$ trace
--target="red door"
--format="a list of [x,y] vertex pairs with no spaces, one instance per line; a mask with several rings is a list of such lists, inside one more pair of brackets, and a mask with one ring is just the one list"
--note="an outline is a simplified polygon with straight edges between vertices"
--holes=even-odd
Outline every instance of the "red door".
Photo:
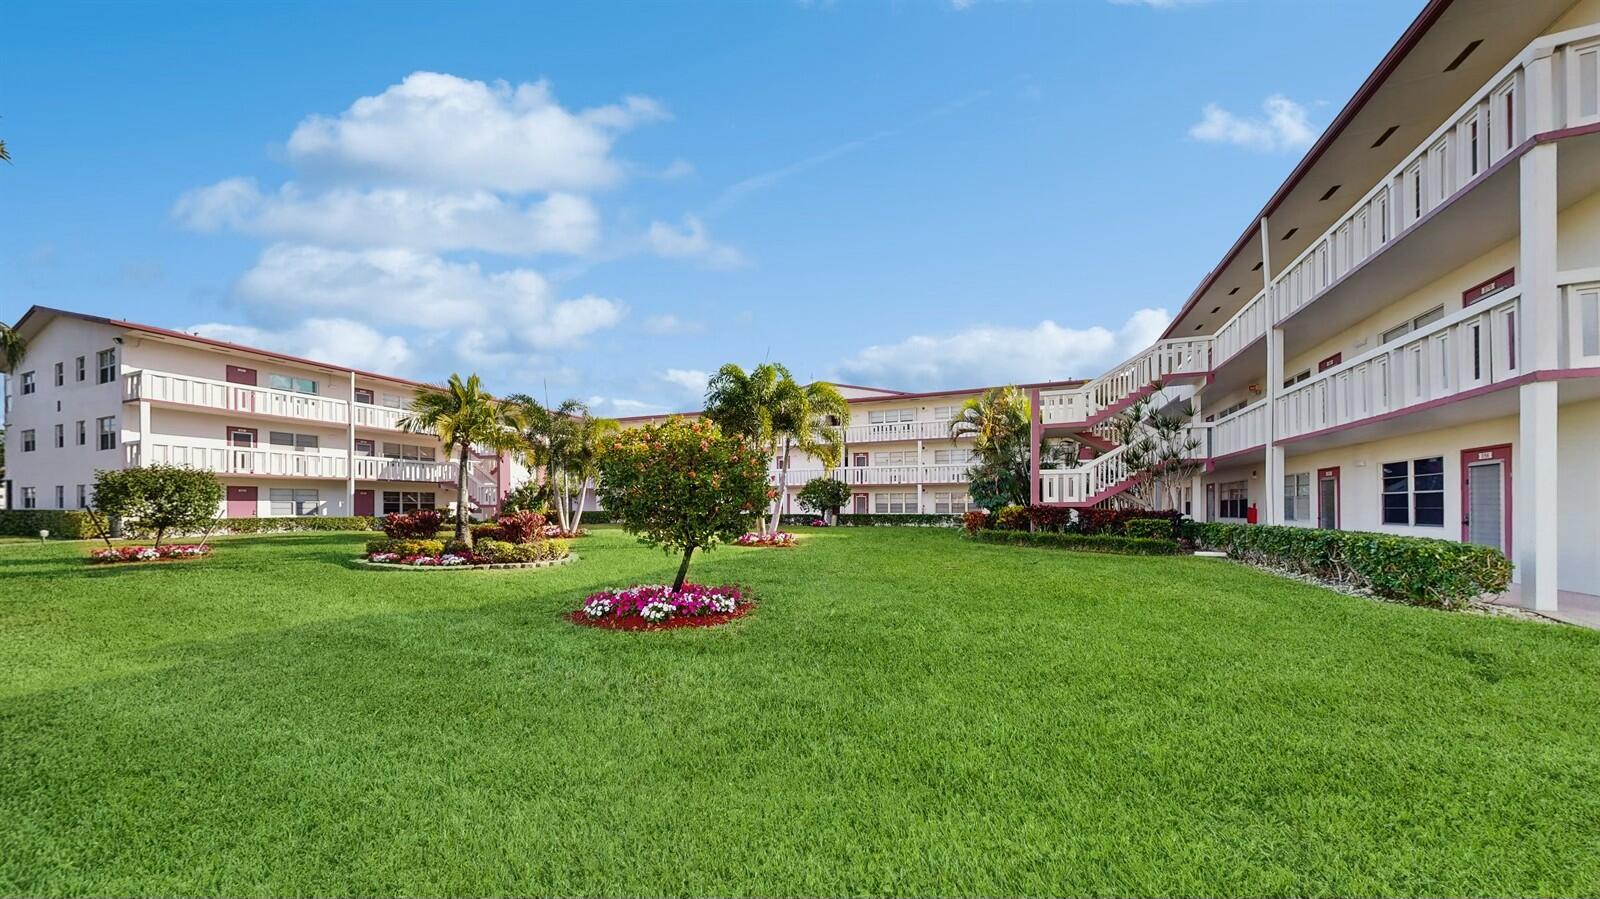
[[[257,383],[257,370],[231,365],[227,365],[225,376],[228,383],[248,387],[255,387]],[[229,390],[229,408],[244,411],[255,411],[255,395],[252,390]]]
[[254,486],[228,486],[226,494],[227,508],[227,518],[243,518],[258,517],[258,488]]
[[854,514],[868,514],[868,504],[869,498],[867,494],[853,494],[853,508]]
[[1509,555],[1512,543],[1511,445],[1504,444],[1463,450],[1461,456],[1462,480],[1461,502],[1462,508],[1462,541],[1498,548]]
[[1318,528],[1332,530],[1339,529],[1340,513],[1340,467],[1318,469],[1317,495],[1318,499]]
[[371,516],[375,514],[375,497],[374,490],[356,490],[354,498],[354,514],[358,516]]
[[257,386],[257,370],[235,366],[229,364],[226,368],[226,382],[251,386]]

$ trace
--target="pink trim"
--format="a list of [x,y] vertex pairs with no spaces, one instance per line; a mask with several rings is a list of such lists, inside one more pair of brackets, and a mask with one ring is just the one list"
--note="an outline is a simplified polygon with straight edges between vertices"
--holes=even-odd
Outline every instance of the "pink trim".
[[1487,299],[1516,285],[1515,271],[1514,267],[1462,292],[1462,304],[1464,308]]

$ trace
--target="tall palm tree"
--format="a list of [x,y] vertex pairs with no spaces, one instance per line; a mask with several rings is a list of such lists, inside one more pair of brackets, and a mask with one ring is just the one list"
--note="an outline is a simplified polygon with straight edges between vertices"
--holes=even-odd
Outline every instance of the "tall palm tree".
[[545,406],[528,394],[513,394],[505,401],[516,409],[521,424],[519,450],[530,469],[542,472],[559,526],[564,530],[569,530],[570,500],[565,479],[561,476],[573,437],[573,422],[587,410],[578,400],[570,399],[553,408]]
[[598,477],[600,459],[609,440],[620,428],[620,423],[613,419],[592,417],[585,408],[584,414],[573,423],[572,437],[565,463],[566,472],[578,494],[578,505],[570,528],[575,531],[581,527],[581,520],[586,508],[588,483]]
[[775,437],[782,445],[781,464],[778,474],[777,496],[773,506],[770,530],[775,533],[779,527],[792,450],[796,449],[820,459],[825,470],[831,470],[839,465],[844,449],[844,426],[848,425],[850,416],[848,402],[833,385],[823,382],[814,382],[807,385],[782,386],[775,392],[780,403],[773,413],[772,424]]
[[521,424],[519,410],[497,399],[483,389],[479,377],[473,373],[464,382],[458,374],[452,374],[444,390],[418,393],[400,424],[403,430],[415,433],[433,433],[447,446],[457,450],[459,462],[454,538],[471,546],[471,534],[467,524],[468,482],[471,449],[476,445],[499,452],[517,447]]
[[1030,492],[1031,408],[1027,395],[1015,386],[991,388],[979,397],[966,400],[949,426],[951,438],[972,437],[979,463],[971,469],[969,493],[980,503],[1027,504]]
[[[753,452],[763,455],[770,461],[775,457],[775,434],[774,419],[782,408],[793,403],[799,388],[785,366],[774,363],[764,363],[756,366],[747,373],[737,364],[729,363],[722,366],[708,381],[705,403],[705,417],[718,425],[723,432],[742,438]],[[760,529],[765,532],[766,520],[758,519]]]

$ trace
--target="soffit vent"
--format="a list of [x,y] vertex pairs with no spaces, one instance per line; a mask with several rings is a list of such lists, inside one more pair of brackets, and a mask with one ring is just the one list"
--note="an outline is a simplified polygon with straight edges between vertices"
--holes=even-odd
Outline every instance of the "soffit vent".
[[1469,43],[1453,60],[1443,71],[1448,73],[1456,70],[1482,43],[1482,39],[1477,39]]
[[1386,130],[1380,136],[1370,147],[1377,148],[1382,146],[1398,129],[1399,125],[1392,125]]

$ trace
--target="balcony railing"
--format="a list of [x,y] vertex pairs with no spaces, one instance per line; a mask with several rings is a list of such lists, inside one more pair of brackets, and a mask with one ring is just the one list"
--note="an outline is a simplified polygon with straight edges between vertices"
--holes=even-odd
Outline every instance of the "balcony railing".
[[402,430],[401,421],[407,414],[407,410],[358,402],[354,404],[355,424],[359,427],[366,427],[390,430]]
[[1047,503],[1085,504],[1127,480],[1130,474],[1124,460],[1125,446],[1119,446],[1109,452],[1070,469],[1045,469],[1040,471],[1040,502]]
[[1268,431],[1267,400],[1263,399],[1206,425],[1209,434],[1206,458],[1217,458],[1266,444]]
[[129,467],[160,464],[194,468],[223,474],[305,478],[344,479],[348,470],[346,454],[323,451],[308,452],[270,447],[246,448],[227,446],[188,444],[158,440],[142,440],[125,446],[125,458]]
[[[1272,282],[1272,317],[1276,323],[1313,301],[1348,272],[1382,250],[1400,234],[1486,172],[1537,132],[1600,122],[1600,24],[1539,37],[1497,73],[1287,266]],[[1553,69],[1560,84],[1528,85],[1531,62],[1548,48],[1561,66],[1542,65],[1539,78]]]
[[1523,356],[1520,346],[1520,290],[1512,289],[1398,338],[1291,387],[1276,398],[1275,427],[1278,439],[1294,437],[1424,404],[1518,376],[1522,371]]
[[[786,483],[792,487],[799,487],[809,480],[824,477],[855,486],[880,486],[928,484],[967,484],[969,465],[964,464],[844,467],[825,470],[820,468],[802,469],[790,469]],[[772,481],[776,484],[777,473],[772,472]]]
[[426,460],[393,459],[378,457],[355,456],[355,479],[366,480],[423,482],[456,484],[460,463]]
[[1201,337],[1161,341],[1096,379],[1076,388],[1040,392],[1040,420],[1046,425],[1084,422],[1158,381],[1174,375],[1206,373],[1210,368],[1211,337]]
[[845,441],[849,444],[876,442],[937,439],[950,437],[948,420],[927,420],[918,421],[857,425],[852,425],[845,428]]
[[264,387],[230,383],[210,379],[141,369],[124,375],[124,401],[156,401],[226,412],[269,416],[328,424],[344,424],[348,422],[349,404],[343,400]]
[[1214,340],[1212,368],[1220,368],[1222,364],[1265,335],[1267,329],[1268,309],[1265,290],[1259,293],[1217,331]]

